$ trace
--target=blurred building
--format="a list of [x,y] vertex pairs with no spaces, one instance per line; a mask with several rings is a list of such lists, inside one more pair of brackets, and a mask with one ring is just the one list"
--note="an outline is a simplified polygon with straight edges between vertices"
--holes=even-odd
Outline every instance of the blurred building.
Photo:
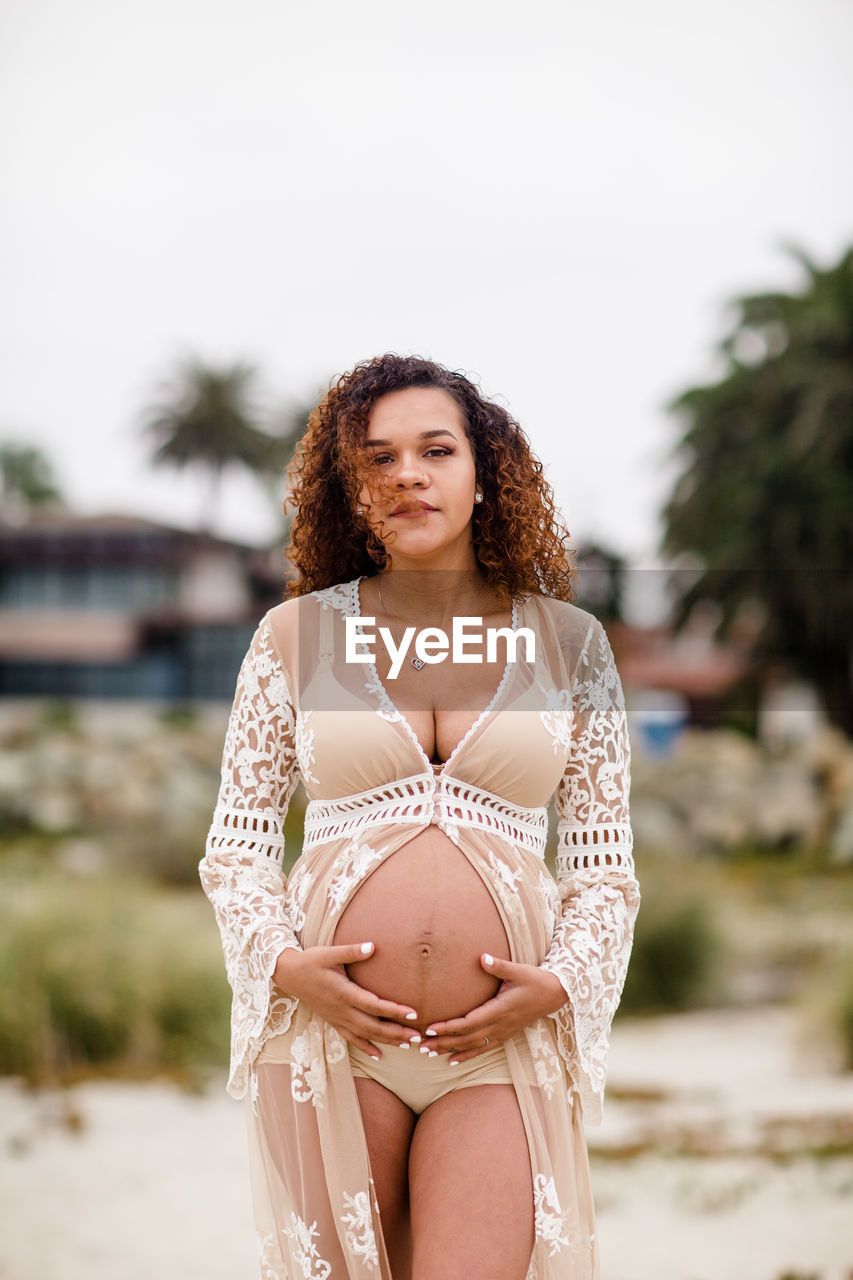
[[[143,698],[174,700],[232,699],[238,668],[260,617],[283,598],[288,566],[282,549],[265,550],[139,518],[113,515],[83,516],[56,509],[32,512],[26,520],[0,523],[0,696]],[[604,619],[625,689],[632,722],[653,752],[668,751],[684,727],[743,722],[744,727],[762,728],[762,708],[778,682],[773,672],[755,673],[749,644],[722,643],[714,638],[716,616],[699,609],[678,635],[667,624],[639,628],[611,615],[605,600],[584,589],[577,602]],[[804,724],[800,698],[788,718]],[[596,585],[588,572],[579,585]]]
[[286,561],[282,550],[272,552],[138,518],[112,515],[84,516],[56,510],[32,513],[23,524],[0,524],[0,696],[98,697],[185,699],[233,697],[236,674],[260,616],[284,597]]
[[637,627],[618,620],[607,626],[628,703],[631,724],[640,745],[652,754],[666,755],[673,749],[682,731],[688,727],[710,728],[723,723],[738,723],[747,728],[756,716],[762,690],[749,679],[752,669],[749,649],[717,640],[713,634],[713,618],[706,623],[698,614],[680,633],[674,633],[668,625]]
[[607,629],[625,691],[634,740],[653,755],[669,754],[685,727],[708,729],[723,726],[753,735],[772,747],[810,738],[828,722],[817,688],[800,679],[786,663],[760,658],[760,634],[766,618],[760,600],[744,601],[721,636],[722,609],[712,597],[697,601],[678,631],[672,625],[674,579],[672,568],[656,567],[627,569],[622,559],[598,545],[580,548],[574,601],[600,618]]

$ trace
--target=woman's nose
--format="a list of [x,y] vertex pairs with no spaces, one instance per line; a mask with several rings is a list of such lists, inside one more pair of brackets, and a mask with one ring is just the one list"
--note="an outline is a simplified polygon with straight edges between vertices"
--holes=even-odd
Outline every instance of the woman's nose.
[[408,458],[404,456],[399,459],[395,469],[394,480],[397,485],[413,485],[426,482],[425,469],[416,457]]

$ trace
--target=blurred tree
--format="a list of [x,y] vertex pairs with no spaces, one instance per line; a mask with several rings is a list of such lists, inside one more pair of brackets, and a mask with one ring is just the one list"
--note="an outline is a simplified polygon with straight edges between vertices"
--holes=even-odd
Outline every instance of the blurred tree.
[[589,542],[578,546],[577,563],[577,586],[575,594],[575,603],[593,613],[602,621],[621,621],[623,617],[624,580],[627,566],[625,558],[596,542]]
[[156,441],[153,457],[154,465],[191,466],[207,471],[209,478],[208,496],[204,506],[203,528],[209,532],[214,523],[223,473],[230,467],[241,466],[263,481],[281,473],[289,460],[303,425],[300,411],[276,417],[277,428],[274,434],[261,428],[263,414],[258,402],[256,367],[241,361],[219,369],[190,356],[182,361],[175,376],[161,388],[161,399],[143,412],[143,430]]
[[5,516],[14,511],[16,518],[24,516],[30,508],[62,504],[62,497],[56,484],[52,466],[48,458],[39,448],[9,442],[0,445],[0,504]]
[[[293,456],[297,443],[306,430],[310,414],[315,406],[296,401],[288,408],[277,414],[271,424],[271,444],[270,465],[259,477],[266,488],[271,501],[281,510],[286,496],[281,484],[283,475]],[[289,541],[289,530],[293,517],[292,513],[286,514],[282,513],[282,527],[279,540]]]
[[689,423],[677,450],[686,464],[664,511],[663,553],[684,558],[692,567],[689,583],[672,578],[678,598],[675,620],[679,626],[698,600],[712,598],[721,606],[721,628],[725,630],[745,607],[759,617],[755,653],[759,663],[781,663],[819,688],[830,721],[853,734],[853,248],[828,269],[820,269],[801,249],[789,248],[806,273],[802,291],[741,297],[733,302],[734,322],[719,349],[728,367],[719,382],[686,390],[669,407]]

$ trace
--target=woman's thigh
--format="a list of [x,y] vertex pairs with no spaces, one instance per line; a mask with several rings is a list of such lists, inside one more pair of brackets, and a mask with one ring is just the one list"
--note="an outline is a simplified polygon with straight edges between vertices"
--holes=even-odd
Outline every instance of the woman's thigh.
[[532,1179],[527,1139],[514,1087],[503,1084],[488,1084],[455,1090],[433,1103],[419,1117],[412,1137],[409,1161],[409,1187],[413,1245],[412,1280],[525,1280],[533,1246],[534,1225]]
[[410,1280],[411,1236],[409,1216],[408,1166],[412,1135],[417,1117],[395,1094],[376,1081],[368,1078],[356,1078],[355,1082],[385,1243],[395,1280]]

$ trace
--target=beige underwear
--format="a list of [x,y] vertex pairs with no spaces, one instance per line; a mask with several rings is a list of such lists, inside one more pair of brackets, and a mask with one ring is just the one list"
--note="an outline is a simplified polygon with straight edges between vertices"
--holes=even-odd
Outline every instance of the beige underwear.
[[[450,1053],[431,1058],[414,1046],[407,1050],[388,1045],[381,1046],[382,1059],[378,1062],[356,1047],[348,1046],[353,1076],[373,1079],[391,1091],[415,1113],[420,1114],[436,1100],[455,1090],[486,1084],[513,1084],[505,1048],[501,1044],[455,1066],[449,1066]],[[529,1083],[536,1087],[536,1073],[526,1038],[522,1032],[515,1040]]]

